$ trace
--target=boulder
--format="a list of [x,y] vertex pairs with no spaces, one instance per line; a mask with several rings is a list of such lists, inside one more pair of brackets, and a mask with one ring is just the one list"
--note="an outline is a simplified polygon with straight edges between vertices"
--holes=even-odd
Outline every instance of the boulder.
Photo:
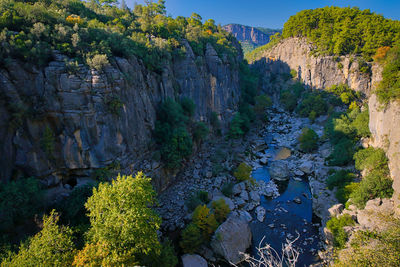
[[207,267],[208,265],[206,260],[202,257],[196,254],[185,254],[180,258],[182,259],[183,267]]
[[329,207],[328,211],[331,217],[335,217],[341,214],[344,208],[344,205],[342,204],[335,204],[337,205],[333,205],[330,209]]
[[225,222],[219,226],[214,235],[211,242],[211,246],[213,250],[216,254],[221,255],[227,261],[234,264],[237,264],[243,261],[244,257],[243,253],[250,247],[252,238],[251,230],[247,222],[236,215],[232,216],[229,216]]
[[260,201],[260,194],[256,191],[252,191],[249,193],[250,199],[254,202],[259,203]]
[[279,180],[281,181],[289,179],[289,172],[288,163],[285,161],[275,161],[271,163],[269,172],[272,179]]
[[266,212],[265,208],[261,207],[263,206],[258,206],[255,211],[255,212],[257,216],[257,220],[260,220],[258,221],[262,222],[264,221]]
[[303,172],[307,174],[310,174],[312,171],[313,167],[313,163],[310,161],[306,161],[302,163],[299,167],[299,169]]
[[240,198],[241,198],[245,201],[247,202],[249,199],[249,195],[247,191],[245,190],[243,190],[240,194]]
[[267,157],[263,157],[259,159],[259,162],[264,165],[267,165],[268,161],[268,158]]
[[239,183],[234,185],[232,191],[234,195],[238,195],[244,190],[246,190],[246,187],[245,182],[241,182]]

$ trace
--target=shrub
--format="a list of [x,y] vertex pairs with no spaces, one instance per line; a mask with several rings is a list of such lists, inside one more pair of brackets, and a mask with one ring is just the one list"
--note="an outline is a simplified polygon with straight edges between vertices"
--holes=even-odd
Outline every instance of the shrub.
[[108,60],[108,59],[107,55],[103,54],[97,54],[90,58],[87,58],[87,61],[86,61],[88,65],[91,69],[95,69],[99,71],[101,71],[107,66],[110,64]]
[[348,184],[352,182],[355,178],[355,174],[354,174],[349,171],[345,170],[340,170],[335,173],[327,178],[327,185],[330,190],[331,190],[335,187],[343,187]]
[[243,162],[237,168],[234,173],[235,178],[239,181],[246,181],[251,179],[251,173],[252,169],[251,166],[250,166]]
[[226,197],[228,197],[232,196],[233,192],[233,188],[234,184],[230,182],[228,183],[226,183],[222,186],[221,191]]
[[179,243],[185,254],[186,253],[193,254],[197,252],[198,249],[202,244],[204,242],[202,234],[200,229],[196,224],[192,223],[191,223],[182,231],[181,235],[181,239],[180,243]]
[[47,127],[44,129],[43,135],[41,141],[41,145],[43,150],[46,154],[47,156],[51,158],[53,155],[55,144],[55,137],[53,132],[49,126],[45,126]]
[[369,148],[359,150],[359,151],[354,154],[355,165],[356,169],[360,170],[364,170],[365,168],[368,172],[369,171],[376,169],[382,170],[386,173],[390,172],[389,171],[387,164],[388,164],[388,160],[383,149],[379,148],[367,147]]
[[293,79],[297,79],[297,75],[298,77],[297,72],[297,71],[293,69],[291,69],[290,72],[290,74]]
[[183,110],[185,115],[188,117],[192,117],[194,114],[195,109],[195,105],[192,99],[185,97],[183,97],[180,102],[180,104]]
[[230,209],[223,198],[221,198],[217,200],[212,202],[213,214],[214,212],[215,218],[219,224],[223,223],[226,219],[231,210]]
[[178,262],[178,259],[175,252],[173,244],[169,239],[166,239],[162,244],[160,253],[156,253],[153,251],[143,257],[140,261],[143,266],[156,267],[173,267],[177,266]]
[[117,115],[117,116],[120,115],[121,108],[123,107],[123,103],[119,97],[117,96],[112,96],[106,98],[105,102],[107,106],[108,111],[112,114]]
[[400,69],[400,44],[397,44],[392,48],[388,51],[386,59],[382,74],[382,79],[378,86],[376,93],[379,101],[381,104],[386,105],[392,100],[400,99],[400,87],[399,83],[400,79],[399,77]]
[[43,221],[43,229],[24,244],[21,245],[18,253],[11,256],[0,265],[4,266],[71,266],[75,252],[75,249],[73,239],[73,231],[67,226],[58,226],[59,216],[53,209],[49,216],[44,216]]
[[255,97],[255,102],[254,111],[258,114],[260,115],[264,113],[265,109],[270,107],[272,106],[272,102],[271,98],[263,94]]
[[195,225],[200,229],[202,234],[204,238],[204,240],[210,240],[211,236],[217,228],[218,224],[214,214],[210,212],[210,209],[205,205],[199,205],[194,211],[192,216],[192,220]]
[[352,193],[358,189],[359,185],[359,183],[353,182],[348,184],[347,184],[343,187],[344,186],[339,186],[335,194],[335,195],[337,199],[340,203],[344,204],[349,200]]
[[352,141],[345,137],[343,137],[338,143],[334,145],[333,150],[333,152],[328,156],[326,160],[328,165],[333,166],[343,166],[348,164],[352,162],[354,150],[354,145]]
[[355,224],[350,215],[346,214],[341,215],[343,216],[338,217],[334,217],[329,220],[326,225],[328,229],[332,232],[334,239],[334,246],[338,248],[343,248],[348,238],[348,234],[344,231],[343,227],[348,226],[354,225]]
[[199,205],[206,204],[209,202],[208,196],[208,192],[200,190],[190,196],[191,197],[187,200],[186,205],[189,211],[192,211],[196,209]]
[[280,96],[280,100],[286,110],[290,112],[294,111],[297,105],[297,99],[298,99],[295,95],[295,94],[288,90],[285,90],[281,92]]
[[242,115],[238,112],[237,112],[233,118],[230,124],[229,133],[228,131],[228,136],[231,138],[237,139],[242,137],[246,132],[247,131],[249,126],[248,125],[249,123],[248,118]]
[[199,142],[205,139],[207,136],[209,132],[209,130],[205,123],[203,122],[199,122],[195,123],[193,131],[193,138],[195,142]]
[[363,208],[368,200],[376,198],[390,198],[393,194],[393,190],[392,186],[393,180],[388,177],[386,172],[381,170],[373,170],[367,175],[363,178],[356,190],[351,193],[350,197],[352,202],[360,208]]
[[319,140],[318,136],[315,132],[315,131],[309,128],[303,128],[302,131],[301,135],[299,136],[300,148],[301,150],[306,152],[310,152],[316,149],[317,148],[318,138]]
[[296,111],[300,116],[305,117],[309,117],[310,113],[314,111],[316,117],[325,114],[327,110],[327,104],[323,98],[321,94],[314,92],[306,94],[306,95],[300,103],[296,109]]
[[356,113],[352,122],[352,127],[355,129],[357,136],[362,137],[369,137],[371,134],[369,127],[369,114],[368,107],[361,112],[360,112],[356,109],[355,108],[352,112]]
[[0,231],[9,231],[11,227],[23,223],[27,220],[32,219],[34,215],[42,210],[43,206],[43,192],[37,179],[33,178],[29,178],[25,179],[20,179],[4,184],[0,188],[0,214],[2,214],[2,218],[0,226]]

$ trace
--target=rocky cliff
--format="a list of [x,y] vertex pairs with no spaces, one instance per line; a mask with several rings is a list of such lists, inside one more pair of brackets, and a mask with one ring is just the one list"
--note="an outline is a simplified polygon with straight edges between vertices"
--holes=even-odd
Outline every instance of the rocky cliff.
[[313,51],[315,47],[304,39],[298,38],[287,38],[282,41],[273,47],[265,51],[258,59],[252,63],[264,72],[270,72],[272,69],[274,73],[289,73],[291,69],[297,71],[297,77],[307,85],[313,88],[321,89],[336,84],[346,84],[354,90],[363,92],[367,96],[371,95],[372,87],[376,80],[376,76],[360,72],[358,61],[350,56],[343,56],[339,57],[329,56],[313,56]]
[[[129,59],[114,58],[111,64],[101,72],[89,69],[82,65],[72,71],[66,65],[64,56],[54,51],[53,61],[43,68],[35,68],[13,60],[0,68],[0,159],[0,177],[2,181],[21,176],[34,176],[39,178],[50,187],[73,180],[89,177],[94,170],[118,163],[125,170],[143,169],[147,171],[154,171],[160,164],[151,160],[150,149],[151,140],[156,118],[156,110],[161,101],[168,97],[178,99],[184,96],[192,99],[196,105],[195,120],[208,121],[210,113],[216,111],[224,124],[237,107],[240,94],[238,68],[234,66],[242,59],[240,54],[234,63],[221,59],[209,43],[203,57],[196,57],[186,42],[186,57],[174,59],[163,67],[162,73],[151,72],[135,56]],[[157,189],[165,188],[169,182],[168,177],[155,177]]]
[[382,106],[377,100],[376,95],[372,95],[369,99],[369,110],[370,116],[369,127],[373,137],[371,141],[372,146],[384,149],[389,160],[389,167],[393,181],[393,188],[395,191],[393,198],[397,211],[400,211],[400,134],[400,104],[398,101],[394,101],[384,108]]
[[269,37],[274,33],[270,34],[267,34],[253,27],[243,25],[235,24],[229,24],[224,26],[223,25],[223,29],[231,33],[236,37],[238,41],[242,42],[246,42],[246,41],[255,45],[256,46],[260,46],[268,43],[269,41]]

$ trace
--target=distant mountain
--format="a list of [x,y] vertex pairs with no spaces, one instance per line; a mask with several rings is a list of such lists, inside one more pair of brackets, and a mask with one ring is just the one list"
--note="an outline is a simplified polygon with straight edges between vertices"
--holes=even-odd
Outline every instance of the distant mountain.
[[267,44],[271,35],[273,35],[278,32],[283,32],[279,29],[273,29],[258,27],[254,27],[237,24],[229,24],[222,27],[226,30],[231,33],[241,42],[244,53],[250,52],[257,47]]

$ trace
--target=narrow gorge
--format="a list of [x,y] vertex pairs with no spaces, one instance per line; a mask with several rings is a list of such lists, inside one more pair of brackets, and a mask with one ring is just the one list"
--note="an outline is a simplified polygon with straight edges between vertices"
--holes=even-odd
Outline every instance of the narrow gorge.
[[[399,260],[400,198],[400,113],[398,80],[400,52],[400,23],[369,11],[356,8],[328,7],[302,11],[290,17],[281,31],[232,24],[221,26],[194,13],[189,17],[167,15],[165,1],[139,3],[131,10],[124,2],[67,0],[39,1],[0,0],[0,184],[0,266],[200,266],[376,266],[392,266]],[[353,32],[354,38],[345,35],[358,28],[364,35]]]

